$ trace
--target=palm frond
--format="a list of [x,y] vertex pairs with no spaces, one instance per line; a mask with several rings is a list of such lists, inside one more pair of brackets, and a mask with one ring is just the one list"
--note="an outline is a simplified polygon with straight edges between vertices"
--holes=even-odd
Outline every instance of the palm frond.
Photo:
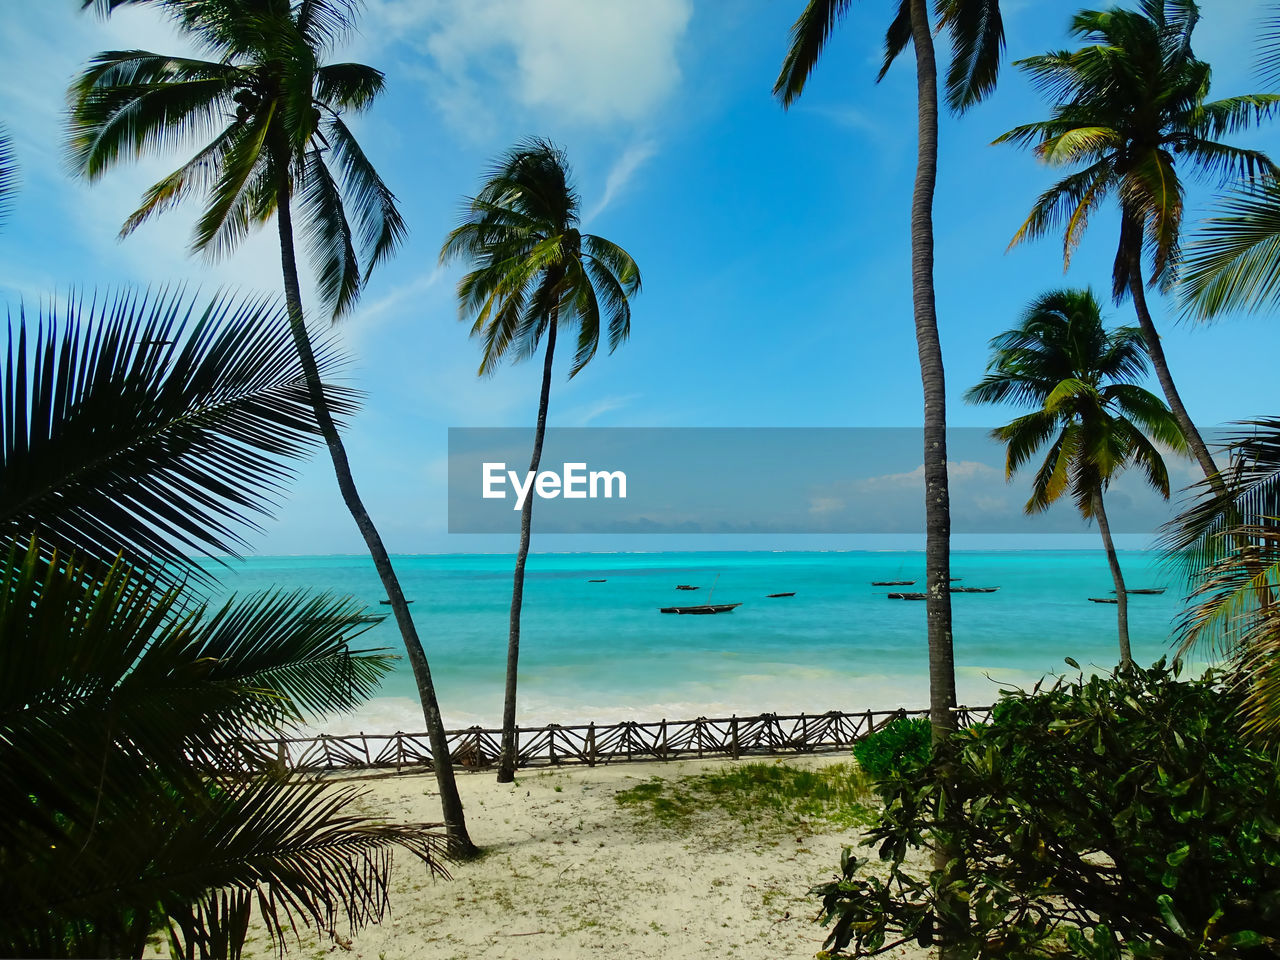
[[1280,302],[1280,185],[1267,181],[1259,184],[1242,184],[1219,203],[1217,210],[1196,233],[1187,251],[1181,275],[1181,291],[1184,307],[1199,319],[1206,320],[1228,311],[1267,309]]
[[951,39],[952,57],[946,80],[947,103],[954,112],[961,113],[985,99],[995,88],[1005,48],[1005,35],[999,0],[941,0],[938,4],[938,26],[947,30]]
[[[43,544],[109,561],[120,553],[137,564],[177,564],[200,575],[191,558],[202,553],[233,553],[246,544],[240,529],[256,527],[251,517],[268,515],[292,472],[287,462],[306,454],[317,433],[304,378],[283,312],[260,301],[235,302],[218,296],[202,307],[179,293],[139,296],[121,292],[108,298],[47,308],[30,322],[24,312],[10,318],[8,355],[0,413],[0,525],[7,543],[38,536]],[[340,417],[353,411],[355,396],[350,390],[328,387],[329,399]],[[338,358],[331,345],[319,343],[316,355],[322,371],[332,371]]]
[[0,227],[8,217],[11,208],[13,195],[17,188],[19,180],[18,168],[11,141],[4,127],[0,124]]
[[361,288],[361,271],[356,257],[351,230],[338,186],[333,179],[320,150],[313,150],[306,155],[306,178],[301,182],[297,200],[299,211],[302,215],[302,233],[304,242],[308,245],[319,294],[326,311],[336,319],[348,311],[358,296]]
[[181,167],[149,188],[139,208],[127,218],[120,231],[121,238],[127,236],[154,216],[171,209],[195,194],[209,191],[217,181],[225,161],[227,152],[239,131],[239,127],[232,127],[220,134]]
[[358,228],[364,269],[361,283],[367,282],[374,267],[390,256],[403,240],[407,232],[407,227],[397,207],[395,196],[383,181],[343,121],[335,116],[329,123],[328,130],[335,160],[341,171],[344,202],[351,209]]
[[789,45],[772,94],[787,108],[799,98],[837,24],[847,13],[851,6],[851,0],[809,0],[791,28]]
[[345,62],[319,66],[315,71],[314,94],[316,100],[336,110],[349,109],[360,111],[367,109],[385,88],[385,76],[381,71],[360,63]]
[[264,148],[275,112],[275,105],[271,103],[263,113],[255,115],[247,122],[236,126],[222,155],[218,179],[209,192],[209,203],[196,225],[191,248],[215,258],[228,255],[247,236],[254,225],[265,221],[276,210],[276,188],[271,176],[272,161]]
[[70,89],[71,113],[67,142],[74,167],[82,175],[95,180],[121,159],[135,159],[152,150],[164,150],[219,129],[230,106],[241,71],[227,64],[162,56],[141,50],[99,53]]

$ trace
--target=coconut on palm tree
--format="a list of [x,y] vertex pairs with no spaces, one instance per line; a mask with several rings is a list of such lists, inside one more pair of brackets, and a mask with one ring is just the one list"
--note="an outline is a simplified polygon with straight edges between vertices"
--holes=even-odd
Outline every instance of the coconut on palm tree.
[[1118,302],[1130,296],[1163,394],[1206,478],[1216,477],[1218,468],[1176,389],[1146,297],[1147,285],[1168,289],[1177,276],[1184,209],[1183,171],[1204,179],[1275,177],[1280,171],[1263,152],[1230,145],[1220,139],[1274,113],[1280,96],[1259,93],[1209,102],[1211,67],[1194,55],[1190,41],[1200,13],[1193,0],[1142,0],[1137,9],[1084,10],[1074,16],[1070,33],[1087,44],[1078,49],[1028,58],[1016,63],[1054,103],[1052,118],[1016,127],[995,141],[1033,147],[1038,158],[1050,165],[1077,168],[1042,194],[1010,246],[1062,229],[1065,265],[1082,238],[1092,213],[1110,196],[1119,201],[1120,229],[1113,271],[1113,294]]
[[[639,267],[625,250],[604,238],[580,231],[580,205],[564,153],[547,140],[531,139],[518,144],[502,158],[477,195],[467,202],[465,221],[448,235],[441,251],[441,263],[464,259],[472,268],[458,284],[460,315],[472,323],[471,333],[484,343],[479,375],[491,375],[503,361],[531,358],[543,347],[543,372],[530,470],[531,475],[538,471],[543,448],[557,338],[561,329],[577,332],[569,378],[576,376],[596,354],[604,334],[610,353],[630,336],[631,300],[641,289]],[[533,496],[522,505],[520,542],[514,571],[498,781],[509,782],[514,778],[517,756],[515,721],[521,616],[526,563],[530,545]]]
[[1168,472],[1159,447],[1185,453],[1186,441],[1165,403],[1135,382],[1148,372],[1142,332],[1136,327],[1105,328],[1099,304],[1090,290],[1058,290],[1038,297],[1027,307],[1019,326],[994,337],[988,375],[965,395],[972,403],[1013,403],[1036,408],[991,433],[1006,445],[1006,475],[1010,479],[1043,449],[1046,455],[1035,475],[1025,510],[1029,514],[1045,511],[1065,495],[1071,496],[1083,518],[1097,522],[1116,589],[1120,663],[1132,663],[1127,616],[1127,594],[1104,503],[1105,491],[1118,474],[1130,467],[1141,469],[1148,483],[1166,500],[1170,492]]
[[325,56],[353,26],[355,3],[343,0],[155,0],[212,59],[177,57],[137,50],[100,53],[72,85],[69,145],[75,168],[94,181],[120,162],[194,138],[204,143],[190,160],[149,189],[140,208],[123,224],[125,236],[152,217],[190,198],[203,206],[192,249],[214,257],[228,254],[255,228],[276,218],[288,315],[316,419],[328,448],[342,497],[363,536],[388,597],[416,679],[430,741],[445,819],[458,855],[472,852],[428,662],[385,546],[355,486],[345,447],[321,386],[305,320],[296,258],[295,213],[309,251],[324,309],[336,319],[351,310],[373,268],[392,253],[406,232],[394,198],[345,122],[344,113],[366,110],[383,90],[383,73],[359,63],[322,63]]

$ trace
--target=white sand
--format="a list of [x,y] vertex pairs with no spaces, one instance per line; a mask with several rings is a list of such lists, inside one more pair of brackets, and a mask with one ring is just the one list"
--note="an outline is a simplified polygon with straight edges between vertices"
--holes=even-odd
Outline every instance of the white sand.
[[[714,810],[694,818],[686,833],[643,817],[644,807],[622,807],[614,795],[654,777],[677,778],[724,767],[736,761],[714,760],[535,770],[519,774],[516,785],[497,785],[492,772],[459,775],[471,837],[487,851],[478,861],[451,865],[452,880],[433,880],[424,866],[403,854],[396,861],[390,914],[382,924],[360,931],[350,944],[290,943],[290,955],[309,957],[325,955],[386,960],[397,958],[565,960],[611,955],[636,960],[688,960],[711,957],[769,960],[813,957],[822,947],[825,929],[813,922],[819,905],[806,891],[834,875],[842,848],[856,837],[823,825],[818,832],[750,828]],[[405,821],[438,821],[441,814],[430,774],[406,774],[368,782],[370,812]],[[847,759],[840,755],[763,761],[818,766]],[[267,955],[266,942],[257,939],[245,953]],[[925,957],[923,950],[898,950],[890,956]]]

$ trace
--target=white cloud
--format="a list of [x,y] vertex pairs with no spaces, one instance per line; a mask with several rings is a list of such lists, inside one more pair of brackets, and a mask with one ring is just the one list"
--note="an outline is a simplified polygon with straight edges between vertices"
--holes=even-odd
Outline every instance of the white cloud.
[[607,175],[604,191],[601,197],[586,214],[583,218],[583,225],[588,224],[607,208],[625,189],[641,166],[656,153],[656,143],[650,139],[630,146],[624,150]]
[[[948,476],[951,483],[971,481],[1005,480],[1002,471],[983,463],[974,461],[948,461]],[[859,483],[862,490],[897,489],[905,487],[923,487],[924,479],[924,468],[923,464],[910,471],[869,477]]]
[[590,0],[492,0],[482,3],[458,3],[453,0],[376,0],[370,4],[364,39],[396,36],[427,54],[431,62],[423,77],[438,108],[458,128],[480,138],[491,136],[501,117],[518,115],[513,107],[591,126],[642,123],[675,90],[680,78],[676,49],[691,16],[691,0],[649,0],[643,6]]
[[565,423],[580,427],[585,427],[598,418],[607,414],[624,408],[641,397],[638,393],[626,395],[604,397],[599,400],[567,411],[563,419]]

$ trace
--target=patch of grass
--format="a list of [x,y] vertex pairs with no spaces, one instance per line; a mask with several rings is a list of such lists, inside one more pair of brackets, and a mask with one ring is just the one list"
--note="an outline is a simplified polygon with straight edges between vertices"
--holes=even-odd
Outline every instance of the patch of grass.
[[621,805],[640,811],[661,824],[676,825],[698,815],[720,813],[746,825],[789,827],[808,823],[845,828],[869,823],[873,815],[872,794],[866,775],[853,763],[839,763],[808,771],[779,762],[746,764],[676,780],[653,779],[617,794],[614,799]]

